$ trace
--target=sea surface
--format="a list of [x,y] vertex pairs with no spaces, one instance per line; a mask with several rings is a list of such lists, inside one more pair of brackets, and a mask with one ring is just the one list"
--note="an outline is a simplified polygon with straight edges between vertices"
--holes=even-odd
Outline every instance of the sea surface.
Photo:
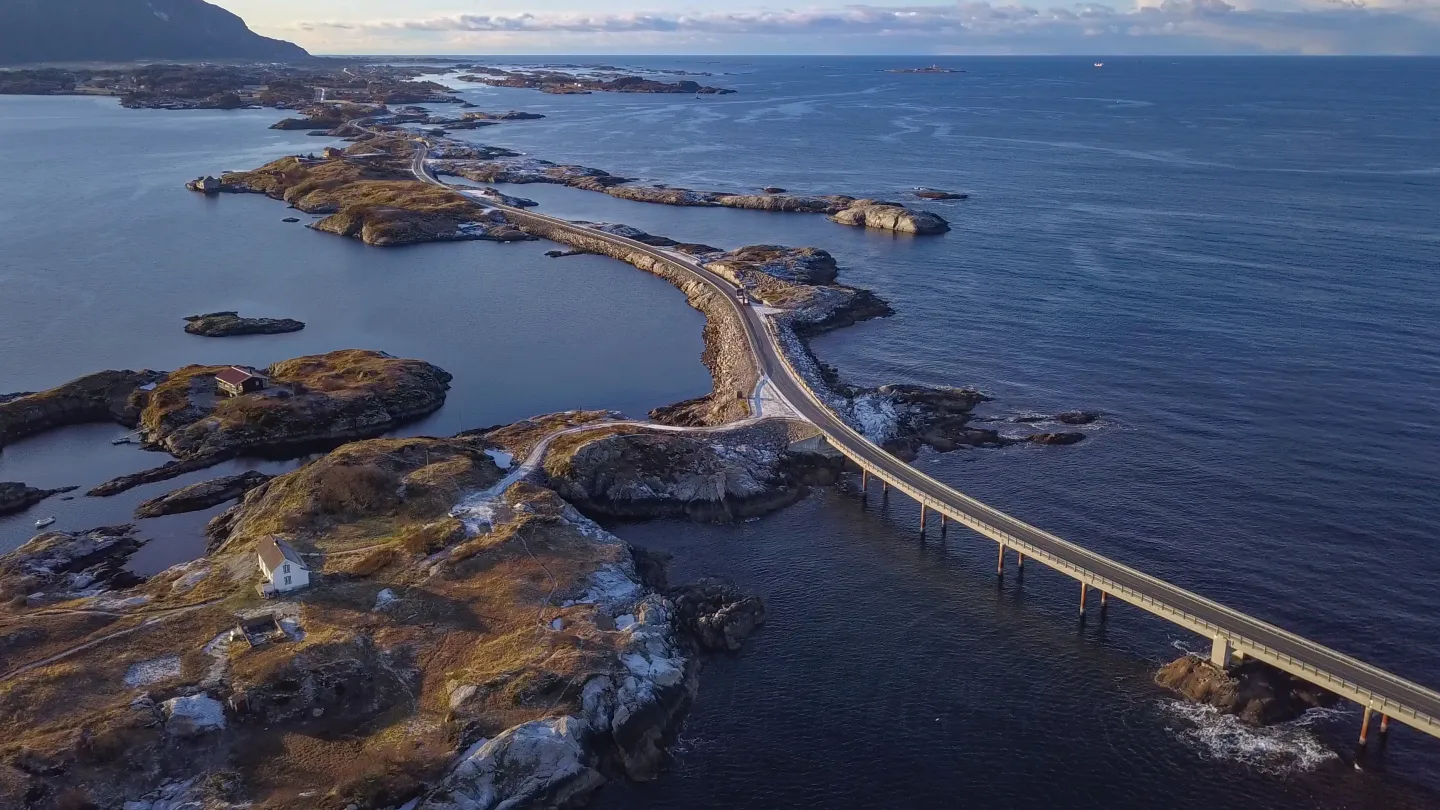
[[[962,490],[1069,539],[1432,687],[1440,683],[1440,250],[1440,59],[1184,59],[946,58],[962,74],[887,74],[931,58],[605,58],[611,65],[713,72],[701,81],[739,90],[731,96],[553,96],[452,82],[483,109],[540,111],[548,118],[460,133],[466,138],[670,185],[745,191],[768,185],[905,200],[916,185],[970,193],[970,200],[921,204],[953,222],[951,234],[916,238],[845,228],[818,216],[651,206],[548,185],[511,188],[555,215],[630,224],[680,239],[730,247],[763,242],[824,247],[838,257],[844,282],[874,289],[897,314],[817,339],[815,351],[853,381],[973,385],[992,395],[989,418],[1087,408],[1105,414],[1080,446],[925,454],[919,465]],[[719,573],[766,597],[772,619],[741,653],[708,664],[671,771],[650,784],[607,786],[594,805],[603,809],[715,807],[1398,808],[1440,808],[1440,744],[1400,727],[1381,758],[1352,768],[1359,709],[1352,706],[1261,732],[1177,703],[1150,682],[1156,666],[1206,642],[1121,605],[1079,624],[1075,583],[1039,568],[997,584],[993,544],[961,531],[920,539],[913,504],[830,490],[771,516],[731,527],[658,522],[613,527],[632,543],[673,553],[672,581]],[[665,283],[600,257],[541,258],[544,243],[376,249],[280,223],[284,205],[251,196],[207,199],[178,190],[185,179],[329,143],[265,128],[276,112],[129,112],[97,99],[0,99],[0,392],[35,389],[99,368],[265,361],[355,345],[428,359],[457,375],[448,406],[411,432],[447,432],[570,407],[617,407],[632,414],[706,390],[697,316]],[[106,442],[124,430],[101,425],[19,443],[0,453],[0,477],[39,485],[88,484],[163,460]],[[214,308],[302,318],[310,328],[289,336],[210,342],[180,333],[181,316]],[[55,513],[70,528],[116,521],[165,483],[103,505],[53,501],[0,523],[0,550],[22,542],[35,515]],[[151,528],[150,566],[194,556],[201,514]],[[473,59],[492,64],[590,61]]]

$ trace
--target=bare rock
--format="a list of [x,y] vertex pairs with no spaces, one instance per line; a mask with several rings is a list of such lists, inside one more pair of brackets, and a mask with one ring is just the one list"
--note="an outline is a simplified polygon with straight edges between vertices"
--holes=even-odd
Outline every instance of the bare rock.
[[69,487],[51,490],[45,490],[31,487],[19,482],[0,482],[0,516],[20,512],[54,495],[74,491],[77,487]]
[[289,333],[299,331],[305,328],[305,323],[291,319],[253,318],[243,318],[233,311],[225,311],[187,317],[185,331],[190,334],[211,337],[225,337],[249,335],[264,335]]
[[1100,413],[1092,411],[1070,411],[1055,415],[1055,420],[1066,425],[1085,425],[1092,424],[1100,418]]
[[0,597],[31,596],[40,595],[41,601],[60,601],[82,593],[132,586],[143,580],[123,570],[129,559],[144,543],[134,535],[134,526],[103,527],[75,533],[49,532],[35,536],[15,550],[0,557]]
[[591,728],[583,721],[573,716],[528,722],[510,729],[468,751],[436,790],[420,803],[418,810],[493,810],[497,808],[555,808],[576,806],[606,781],[598,771],[586,741]]
[[145,501],[136,508],[135,516],[142,519],[202,510],[239,498],[252,489],[270,480],[272,476],[255,471],[248,471],[239,474],[213,479],[183,487],[159,497]]
[[1156,675],[1156,683],[1178,693],[1190,701],[1212,706],[1223,713],[1235,715],[1244,722],[1254,725],[1266,725],[1293,720],[1312,708],[1333,706],[1340,700],[1336,695],[1255,659],[1248,659],[1226,671],[1197,655],[1186,655],[1166,665]]
[[744,594],[733,584],[720,579],[706,578],[673,590],[669,593],[675,604],[681,626],[703,650],[738,652],[746,638],[766,620],[765,606],[758,596]]
[[931,212],[915,211],[899,204],[869,200],[856,200],[851,206],[830,216],[831,220],[840,224],[914,234],[937,234],[951,230],[947,221]]

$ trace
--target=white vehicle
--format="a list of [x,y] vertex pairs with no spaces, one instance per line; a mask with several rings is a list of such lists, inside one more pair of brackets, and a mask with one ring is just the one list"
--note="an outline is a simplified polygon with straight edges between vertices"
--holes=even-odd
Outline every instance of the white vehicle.
[[750,303],[747,291],[743,288],[740,288],[737,292],[737,298],[740,303],[748,305]]

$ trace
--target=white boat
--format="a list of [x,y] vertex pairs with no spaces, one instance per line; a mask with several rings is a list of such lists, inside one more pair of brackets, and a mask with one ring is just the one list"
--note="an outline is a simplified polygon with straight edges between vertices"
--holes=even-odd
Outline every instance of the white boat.
[[1092,65],[1096,68],[1100,68],[1103,67],[1104,63],[1102,62],[1097,62]]
[[36,521],[35,526],[37,529],[46,527],[56,522],[56,517],[48,517]]

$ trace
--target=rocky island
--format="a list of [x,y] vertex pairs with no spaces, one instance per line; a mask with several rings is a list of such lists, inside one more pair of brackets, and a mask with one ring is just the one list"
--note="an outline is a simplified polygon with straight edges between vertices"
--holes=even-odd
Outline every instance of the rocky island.
[[305,323],[291,319],[251,318],[241,318],[236,311],[224,311],[186,317],[185,331],[190,334],[211,337],[227,337],[249,335],[268,335],[296,332],[305,329]]
[[733,89],[704,86],[692,80],[683,80],[676,82],[664,82],[633,75],[617,75],[602,72],[598,75],[584,75],[554,70],[510,71],[493,68],[471,68],[474,72],[461,76],[460,80],[500,87],[533,89],[552,94],[580,94],[594,92],[684,94],[695,95],[719,95],[735,93]]
[[48,490],[31,487],[19,482],[0,482],[0,516],[17,513],[25,510],[34,505],[55,495],[73,491],[77,487],[70,487]]
[[[441,810],[487,806],[537,807],[579,801],[611,778],[652,779],[696,687],[704,650],[733,650],[766,618],[762,602],[720,581],[669,588],[657,563],[588,520],[549,489],[525,482],[502,486],[490,442],[477,438],[369,440],[347,445],[301,469],[261,485],[212,525],[213,550],[203,558],[140,581],[113,573],[139,547],[128,527],[42,536],[0,559],[0,642],[8,654],[0,726],[10,742],[0,752],[0,802],[18,807],[36,796],[65,796],[94,806],[317,807],[413,807]],[[280,533],[313,571],[310,588],[267,602],[256,595],[258,548]],[[298,759],[291,746],[301,739],[307,754]],[[63,602],[70,608],[58,615],[43,610]]]

